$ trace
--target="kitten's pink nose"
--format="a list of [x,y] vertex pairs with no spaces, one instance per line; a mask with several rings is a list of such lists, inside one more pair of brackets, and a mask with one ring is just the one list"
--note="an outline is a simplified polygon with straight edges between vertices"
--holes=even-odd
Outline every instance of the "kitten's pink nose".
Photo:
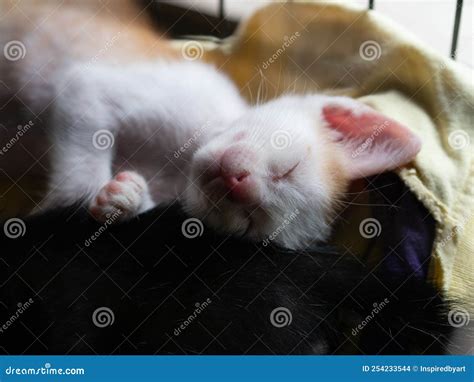
[[224,175],[223,173],[222,177],[225,185],[228,190],[227,197],[235,202],[242,203],[250,203],[253,199],[253,182],[248,174],[243,174],[238,176],[230,175]]
[[228,191],[227,196],[233,201],[241,203],[252,203],[256,197],[256,184],[250,170],[253,162],[255,161],[256,155],[249,149],[241,147],[233,147],[226,150],[222,156],[220,168],[221,172],[221,176]]

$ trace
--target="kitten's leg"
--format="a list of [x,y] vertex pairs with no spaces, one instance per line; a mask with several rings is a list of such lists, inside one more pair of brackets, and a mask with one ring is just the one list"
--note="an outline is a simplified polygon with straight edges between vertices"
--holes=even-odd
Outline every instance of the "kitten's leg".
[[112,180],[111,169],[112,154],[108,152],[96,152],[92,149],[80,150],[81,146],[77,144],[63,145],[60,150],[55,150],[53,167],[49,193],[36,213],[44,209],[63,206],[68,206],[79,202],[87,205],[92,216],[99,221],[104,221],[113,216],[112,222],[126,220],[151,208],[155,205],[149,193],[147,184],[145,179],[137,173],[127,171],[118,173]]
[[153,207],[154,203],[149,193],[148,186],[145,179],[140,175],[131,171],[125,171],[119,173],[101,189],[90,205],[89,211],[97,221],[104,221],[127,220]]
[[94,85],[93,78],[73,68],[57,80],[58,93],[51,107],[52,112],[50,125],[47,132],[51,143],[49,187],[46,195],[40,205],[33,213],[41,212],[52,208],[69,206],[78,203],[88,205],[101,189],[112,178],[111,169],[112,158],[115,149],[114,144],[115,136],[118,130],[119,122],[108,104],[102,100],[103,89]]
[[[112,180],[111,166],[115,148],[114,142],[119,129],[123,125],[123,120],[129,113],[125,105],[120,106],[106,101],[114,98],[112,94],[107,93],[109,89],[107,82],[97,83],[93,74],[72,68],[61,80],[58,89],[62,89],[54,104],[50,135],[52,142],[50,183],[48,193],[41,204],[33,213],[54,207],[68,206],[77,203],[82,203],[89,207],[99,221],[109,212],[120,208],[125,219],[153,206],[145,180],[137,174],[129,175],[119,174],[118,179]],[[101,71],[99,76],[105,76]]]
[[101,151],[97,150],[93,147],[92,143],[82,138],[81,140],[71,135],[72,136],[63,136],[59,139],[54,139],[51,155],[51,166],[49,184],[47,192],[39,206],[35,209],[34,213],[57,207],[64,207],[79,203],[88,205],[101,189],[111,178],[111,168],[112,154],[111,150],[105,150]]

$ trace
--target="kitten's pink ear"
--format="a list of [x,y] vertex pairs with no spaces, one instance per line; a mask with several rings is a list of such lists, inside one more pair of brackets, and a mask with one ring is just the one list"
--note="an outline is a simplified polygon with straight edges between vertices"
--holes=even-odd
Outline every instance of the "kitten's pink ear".
[[329,105],[323,108],[323,117],[329,128],[335,130],[334,139],[340,143],[346,155],[348,172],[351,179],[357,179],[395,169],[411,161],[421,149],[421,140],[401,124],[377,112],[371,108],[355,101],[351,101],[346,104]]

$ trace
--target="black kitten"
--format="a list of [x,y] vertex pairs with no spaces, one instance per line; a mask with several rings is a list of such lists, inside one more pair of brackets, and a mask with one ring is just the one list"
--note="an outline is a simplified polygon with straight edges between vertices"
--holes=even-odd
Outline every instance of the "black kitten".
[[305,253],[290,253],[275,247],[253,244],[231,237],[223,237],[196,223],[196,231],[183,233],[185,217],[178,206],[162,210],[156,209],[128,223],[113,227],[99,226],[79,211],[66,211],[26,221],[26,235],[16,239],[3,239],[1,304],[2,350],[10,354],[310,354],[370,354],[443,353],[450,332],[442,299],[434,289],[420,279],[393,280],[382,274],[375,274],[355,260],[322,248]]

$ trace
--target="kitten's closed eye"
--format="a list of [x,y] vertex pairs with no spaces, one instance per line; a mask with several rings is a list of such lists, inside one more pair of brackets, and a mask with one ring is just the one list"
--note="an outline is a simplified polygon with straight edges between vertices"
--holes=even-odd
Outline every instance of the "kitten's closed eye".
[[291,166],[288,170],[281,172],[283,171],[278,172],[278,170],[274,171],[273,173],[272,180],[275,181],[279,181],[284,180],[289,178],[290,176],[296,169],[299,165],[301,161],[298,161],[295,165]]
[[[410,161],[420,149],[420,141],[409,130],[395,121],[358,102],[347,98],[314,96],[304,97],[288,96],[254,108],[202,148],[194,156],[191,171],[193,183],[186,195],[186,204],[190,213],[204,218],[217,229],[237,233],[245,232],[250,237],[261,239],[271,237],[276,243],[289,248],[299,248],[315,241],[325,240],[330,232],[330,218],[350,181],[393,169]],[[200,180],[202,168],[213,168],[213,182],[207,182],[205,176]],[[288,216],[295,216],[288,225]],[[279,134],[284,140],[274,139]]]

